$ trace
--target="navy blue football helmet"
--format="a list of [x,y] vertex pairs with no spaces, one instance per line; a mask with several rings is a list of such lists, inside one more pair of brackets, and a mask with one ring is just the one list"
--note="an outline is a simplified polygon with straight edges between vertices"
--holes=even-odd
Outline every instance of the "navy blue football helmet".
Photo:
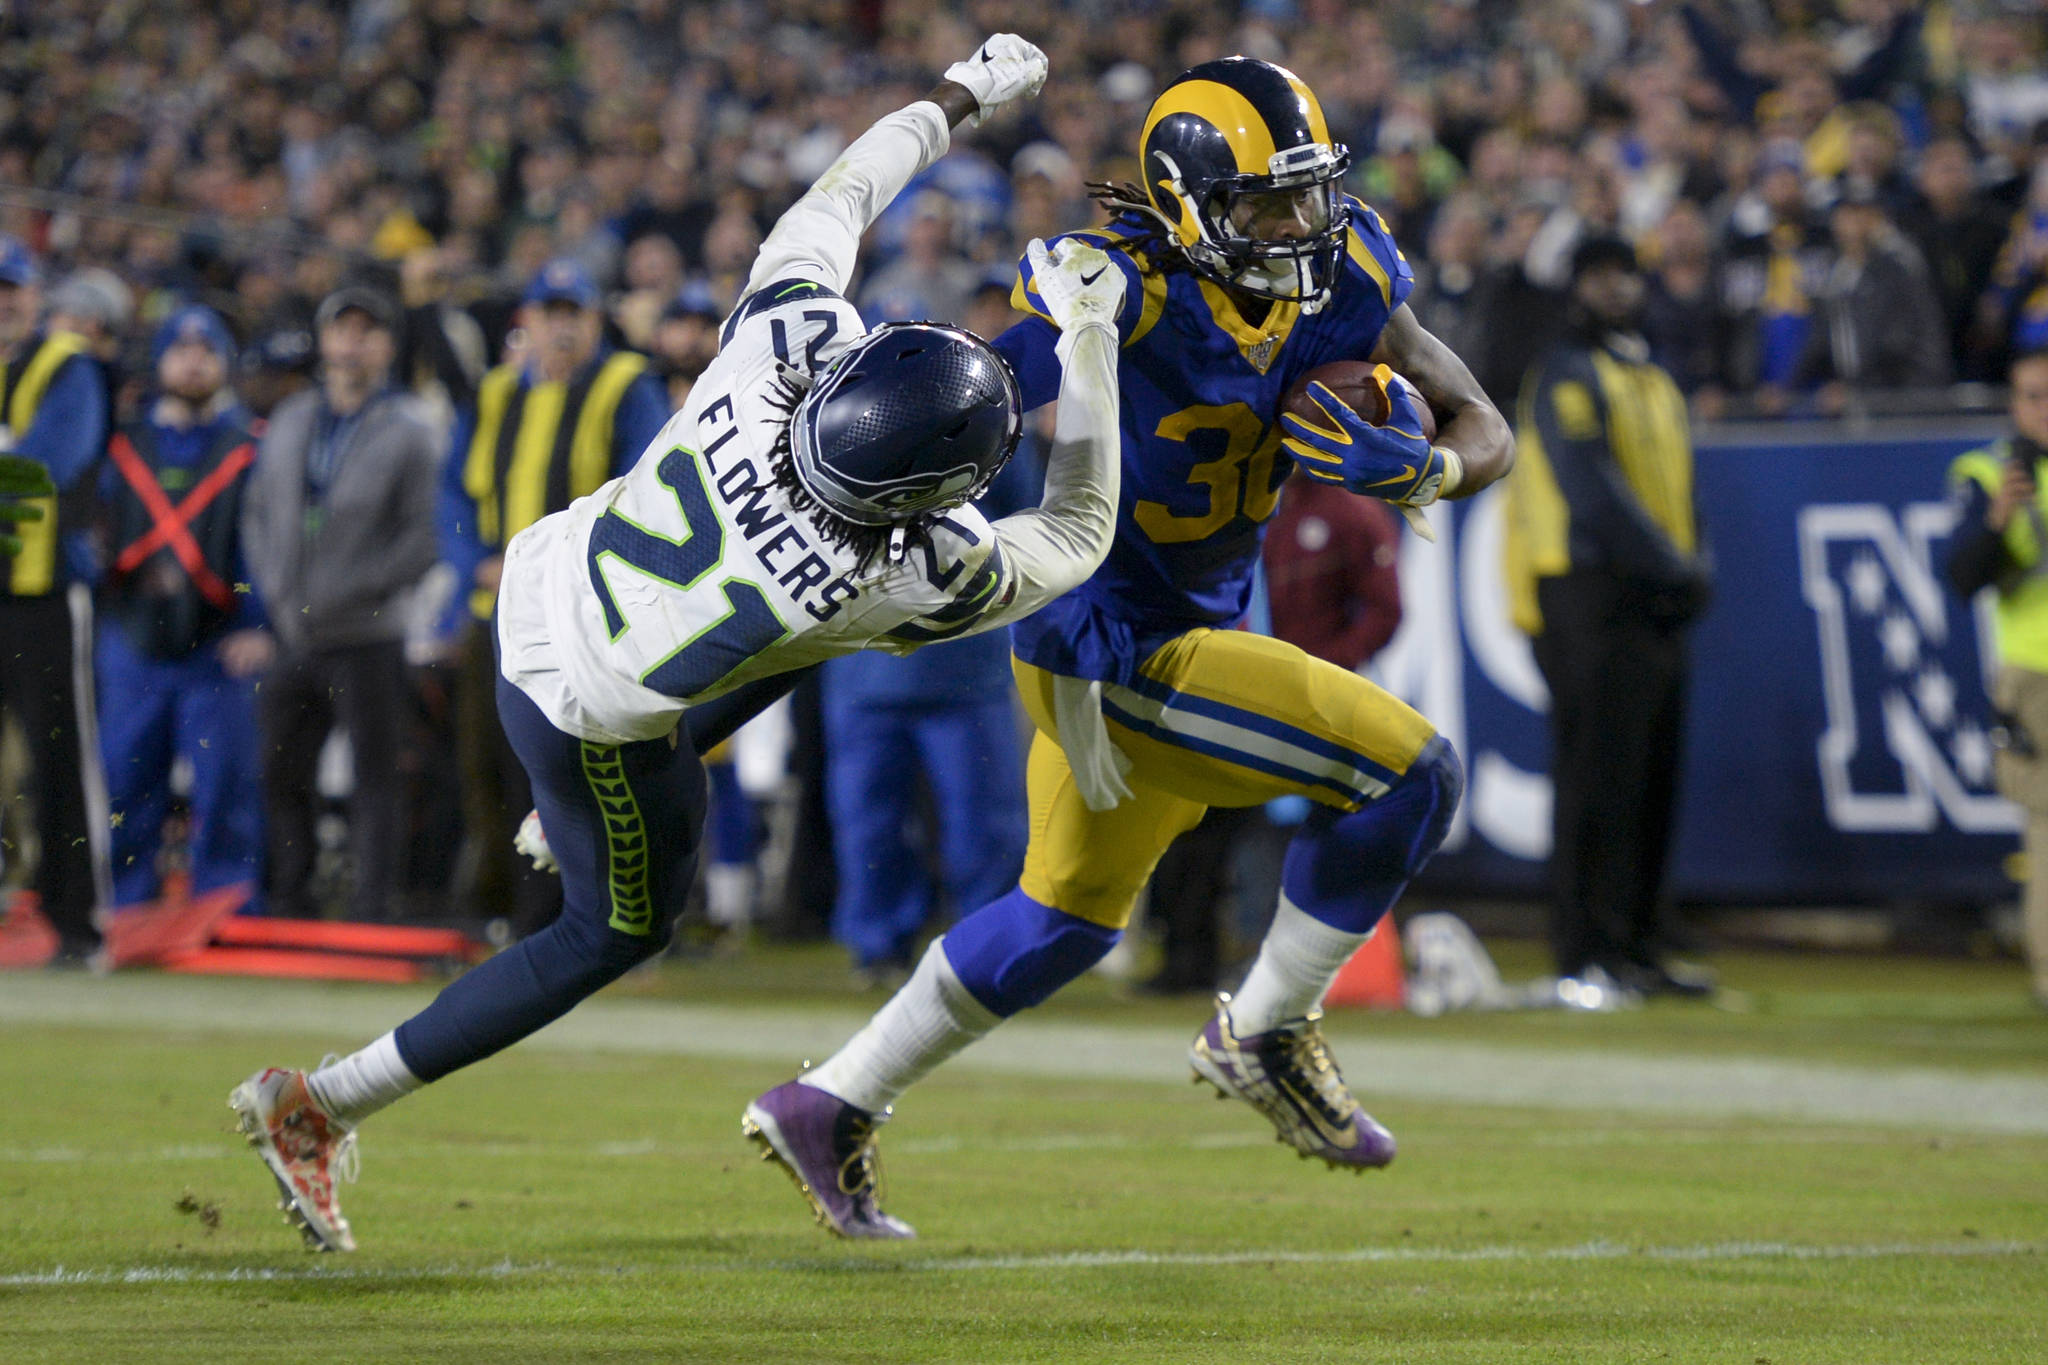
[[888,324],[865,335],[830,363],[795,408],[790,435],[796,481],[826,509],[847,521],[869,527],[899,525],[958,506],[979,495],[1010,458],[1022,431],[1021,395],[1008,365],[988,343],[961,328],[926,322]]

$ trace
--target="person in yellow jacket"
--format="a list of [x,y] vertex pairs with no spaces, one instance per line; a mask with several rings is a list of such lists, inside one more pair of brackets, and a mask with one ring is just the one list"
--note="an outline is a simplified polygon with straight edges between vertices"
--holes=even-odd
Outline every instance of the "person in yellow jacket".
[[526,868],[512,852],[513,837],[532,803],[527,777],[500,728],[493,695],[498,672],[490,631],[504,547],[517,532],[628,471],[661,430],[671,411],[645,356],[605,345],[600,290],[582,264],[564,257],[542,267],[527,289],[518,320],[527,340],[521,357],[488,372],[479,385],[476,402],[459,414],[443,473],[438,515],[442,556],[453,568],[474,623],[466,638],[458,731],[462,762],[465,823],[478,859],[474,896],[480,911],[507,920],[518,937],[537,931],[555,916],[561,902],[559,881]]
[[2012,436],[1957,457],[1949,478],[1961,508],[1947,566],[1951,585],[1966,598],[1987,587],[1996,590],[1995,639],[2001,665],[1993,686],[1993,699],[2005,738],[1995,763],[1999,790],[2028,812],[2024,843],[2028,871],[2024,900],[2024,938],[2035,1000],[2048,1009],[2048,751],[2048,564],[2042,552],[2048,541],[2048,482],[2041,469],[2048,456],[2048,349],[2021,355],[2010,368]]
[[90,487],[91,471],[105,449],[110,409],[105,371],[82,336],[50,324],[35,256],[19,240],[0,236],[0,452],[41,469],[36,485],[49,491],[16,500],[0,531],[0,645],[0,705],[15,716],[30,757],[20,788],[36,813],[34,891],[60,942],[54,965],[83,966],[100,946],[93,912],[111,901],[105,790],[95,716],[89,552],[77,524],[75,497]]
[[1684,400],[1637,330],[1644,286],[1633,248],[1619,237],[1595,236],[1574,251],[1566,333],[1528,373],[1518,404],[1518,464],[1507,483],[1506,569],[1514,620],[1528,634],[1551,695],[1553,805],[1552,944],[1559,976],[1608,990],[1692,996],[1712,994],[1712,974],[1672,958],[1662,902],[1663,876],[1673,836],[1688,666],[1688,627],[1706,606],[1712,579],[1694,516],[1692,451]]

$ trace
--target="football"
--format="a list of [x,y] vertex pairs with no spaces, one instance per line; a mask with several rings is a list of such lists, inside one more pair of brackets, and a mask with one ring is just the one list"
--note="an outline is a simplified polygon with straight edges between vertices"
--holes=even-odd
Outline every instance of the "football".
[[1307,387],[1312,381],[1324,384],[1366,421],[1374,425],[1385,425],[1391,412],[1389,386],[1405,387],[1415,396],[1422,419],[1424,439],[1434,440],[1437,429],[1433,413],[1411,383],[1385,366],[1366,361],[1338,361],[1320,366],[1301,376],[1283,397],[1283,409],[1307,420],[1321,420],[1321,415],[1306,397]]

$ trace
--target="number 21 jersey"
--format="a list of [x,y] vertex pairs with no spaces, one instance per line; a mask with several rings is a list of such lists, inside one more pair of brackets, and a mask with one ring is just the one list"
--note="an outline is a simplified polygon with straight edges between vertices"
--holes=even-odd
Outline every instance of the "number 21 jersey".
[[750,681],[872,646],[897,653],[966,632],[1016,591],[990,525],[972,506],[949,511],[898,563],[878,559],[864,568],[820,533],[810,513],[794,508],[771,470],[791,398],[865,331],[855,308],[813,279],[777,280],[747,296],[725,325],[721,351],[631,472],[518,534],[507,549],[498,618],[502,670],[563,732],[610,745],[658,737],[672,730],[686,708]]

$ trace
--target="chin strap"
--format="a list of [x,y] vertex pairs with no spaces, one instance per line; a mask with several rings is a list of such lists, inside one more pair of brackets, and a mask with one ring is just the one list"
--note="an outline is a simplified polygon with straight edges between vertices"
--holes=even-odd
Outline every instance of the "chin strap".
[[900,563],[907,555],[907,526],[898,522],[891,530],[887,552],[888,563]]

